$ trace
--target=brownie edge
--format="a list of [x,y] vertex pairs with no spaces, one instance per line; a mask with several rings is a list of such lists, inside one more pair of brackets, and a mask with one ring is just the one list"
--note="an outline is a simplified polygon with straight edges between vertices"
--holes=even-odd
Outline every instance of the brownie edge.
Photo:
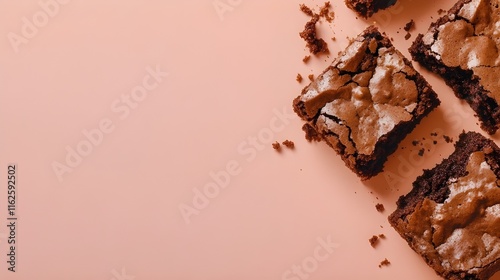
[[500,269],[500,149],[494,142],[475,132],[461,133],[452,154],[431,170],[424,170],[423,174],[416,179],[410,192],[397,200],[397,208],[388,218],[391,225],[407,242],[411,248],[423,257],[427,264],[435,270],[437,274],[447,279],[457,280],[462,279],[479,280],[488,279]]

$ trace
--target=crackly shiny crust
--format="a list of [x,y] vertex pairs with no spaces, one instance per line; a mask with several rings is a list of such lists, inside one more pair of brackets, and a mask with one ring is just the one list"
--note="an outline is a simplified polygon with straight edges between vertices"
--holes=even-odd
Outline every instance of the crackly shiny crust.
[[[459,0],[447,13],[432,24],[426,34],[419,34],[409,50],[414,60],[431,71],[441,76],[452,89],[457,97],[466,101],[475,112],[481,123],[481,128],[490,134],[495,134],[500,127],[500,105],[499,98],[493,95],[499,96],[498,89],[491,91],[487,89],[500,80],[500,65],[496,65],[494,71],[486,69],[482,70],[482,73],[488,73],[490,82],[489,86],[478,76],[480,72],[474,72],[472,68],[456,65],[449,66],[450,64],[445,63],[442,57],[444,55],[448,57],[453,54],[449,51],[445,49],[445,54],[441,55],[435,52],[437,47],[428,41],[437,40],[440,32],[445,25],[458,21],[463,21],[470,25],[474,28],[476,19],[472,20],[468,19],[468,15],[460,14],[461,9],[466,5],[472,5],[475,0]],[[490,1],[480,1],[484,11],[484,4],[488,4],[491,13],[498,14],[499,12],[498,6],[499,0],[492,0]],[[488,35],[472,33],[467,40],[474,39],[476,36],[489,38],[492,43],[494,40]],[[479,44],[481,55],[485,56],[485,42]],[[497,37],[496,50],[500,49],[500,42]],[[463,51],[464,55],[470,56],[471,51]],[[465,38],[461,43],[455,44],[460,46],[466,44]],[[495,63],[495,59],[484,59],[491,63]],[[480,18],[487,18],[492,16],[481,15]],[[491,79],[491,75],[495,75],[499,77]],[[495,23],[490,23],[493,27]],[[449,35],[443,36],[449,38]],[[470,64],[474,65],[474,61]]]
[[[418,241],[423,236],[417,236],[408,229],[409,220],[414,213],[419,209],[426,200],[441,204],[449,198],[450,194],[450,179],[464,177],[468,174],[467,167],[470,155],[476,152],[482,152],[487,155],[485,159],[493,172],[497,179],[500,178],[500,150],[496,144],[492,141],[475,132],[468,132],[460,135],[460,138],[456,145],[455,151],[434,168],[430,170],[424,170],[423,174],[417,178],[413,184],[413,188],[409,194],[400,197],[397,203],[397,209],[390,215],[388,219],[390,223],[403,238],[407,241],[411,248],[419,253],[431,267],[435,269],[437,273],[447,279],[452,279],[456,280],[461,279],[487,279],[500,269],[500,253],[496,260],[484,265],[484,267],[473,272],[469,271],[456,271],[444,269],[441,263],[443,260],[437,258],[434,252],[436,248],[423,250],[419,245]],[[468,203],[465,199],[464,204]]]

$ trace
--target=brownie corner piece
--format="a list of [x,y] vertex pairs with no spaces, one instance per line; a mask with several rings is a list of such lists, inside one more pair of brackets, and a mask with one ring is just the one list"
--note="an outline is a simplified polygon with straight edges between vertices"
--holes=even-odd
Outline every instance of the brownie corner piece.
[[475,112],[481,124],[481,128],[490,134],[495,134],[500,127],[500,35],[497,30],[500,23],[500,0],[459,0],[445,15],[432,24],[425,34],[419,34],[409,50],[414,60],[431,71],[441,76],[452,89],[457,97],[467,102]]
[[397,203],[397,208],[389,217],[389,221],[392,226],[407,242],[412,249],[424,258],[427,264],[435,270],[437,274],[447,279],[488,279],[500,269],[500,150],[494,142],[475,132],[469,132],[461,134],[452,154],[431,170],[424,170],[423,174],[417,178],[413,184],[413,188],[407,195],[400,197]]
[[294,111],[306,122],[304,129],[309,140],[322,139],[339,154],[347,166],[363,180],[369,179],[381,172],[388,156],[395,151],[399,142],[430,112],[440,104],[436,94],[420,74],[416,72],[412,65],[391,43],[389,38],[375,27],[370,26],[354,39],[332,64],[297,96],[293,102]]
[[355,11],[359,15],[364,18],[369,18],[378,11],[389,7],[395,4],[398,0],[345,0],[346,6]]

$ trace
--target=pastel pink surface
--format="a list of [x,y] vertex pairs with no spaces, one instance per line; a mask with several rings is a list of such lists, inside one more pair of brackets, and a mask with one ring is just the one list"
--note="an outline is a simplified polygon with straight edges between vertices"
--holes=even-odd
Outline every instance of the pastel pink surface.
[[[481,131],[471,109],[456,99],[442,80],[426,71],[421,71],[444,102],[400,146],[386,164],[386,172],[364,183],[348,170],[335,152],[323,143],[307,143],[301,130],[302,122],[292,112],[291,101],[306,84],[295,82],[296,75],[319,74],[348,43],[347,37],[352,38],[373,22],[394,39],[394,45],[409,57],[407,49],[418,32],[424,32],[440,8],[448,9],[454,1],[404,1],[368,20],[359,19],[339,1],[331,1],[336,15],[333,24],[321,23],[320,34],[328,43],[332,55],[313,57],[306,65],[301,60],[307,53],[304,43],[298,35],[308,18],[297,9],[301,2],[317,9],[321,1],[127,1],[66,1],[20,45],[14,47],[9,40],[11,32],[22,35],[23,17],[32,21],[50,0],[38,2],[0,1],[0,33],[5,37],[0,43],[0,222],[0,279],[177,279],[181,280],[230,279],[440,279],[388,224],[387,217],[394,209],[397,198],[410,190],[412,181],[426,168],[431,168],[452,152],[453,146],[441,139],[420,157],[414,157],[419,148],[411,144],[412,140],[430,139],[432,130],[455,138],[463,129]],[[18,169],[18,194],[17,273],[7,272],[7,187],[7,166],[16,162]],[[95,132],[104,121],[106,130],[81,160],[58,177],[53,163],[67,164],[68,149],[83,148],[87,133]],[[279,153],[272,149],[271,142],[295,141],[295,150],[285,148]],[[403,27],[411,19],[415,20],[417,28],[406,42]],[[368,238],[379,233],[386,236],[375,249],[369,245]],[[205,188],[212,191],[207,199],[195,199]],[[384,204],[386,211],[380,214],[374,207],[378,203]],[[392,263],[386,267],[377,267],[386,258]],[[192,207],[191,215],[182,214],[188,207]],[[140,94],[142,85],[150,88]],[[294,274],[299,266],[303,274]]]

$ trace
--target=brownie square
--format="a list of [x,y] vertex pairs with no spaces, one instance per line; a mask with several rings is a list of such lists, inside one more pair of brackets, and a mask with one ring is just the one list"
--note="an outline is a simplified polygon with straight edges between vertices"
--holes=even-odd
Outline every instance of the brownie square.
[[396,150],[398,144],[421,120],[440,103],[436,94],[422,76],[415,71],[410,62],[400,52],[395,49],[386,35],[380,33],[376,27],[370,26],[349,44],[346,50],[319,76],[309,85],[303,89],[301,94],[293,102],[294,111],[307,122],[303,127],[308,140],[323,140],[340,154],[346,165],[363,180],[367,179],[381,172],[388,156]]
[[500,58],[499,54],[500,46],[500,34],[498,30],[500,26],[500,0],[460,0],[449,10],[448,14],[442,17],[432,24],[426,34],[419,34],[410,49],[411,56],[422,65],[442,77],[453,90],[457,97],[466,101],[475,112],[481,123],[481,128],[493,135],[500,126]]
[[389,7],[395,4],[397,0],[345,0],[346,5],[351,9],[353,10],[359,15],[365,18],[371,17],[372,15],[381,9],[384,9]]
[[423,257],[427,263],[440,275],[446,279],[487,279],[500,269],[500,150],[494,142],[475,132],[461,134],[454,151],[451,156],[431,170],[424,170],[424,174],[417,178],[410,193],[399,198],[396,211],[390,215],[389,221],[399,234],[407,241],[411,248]]

